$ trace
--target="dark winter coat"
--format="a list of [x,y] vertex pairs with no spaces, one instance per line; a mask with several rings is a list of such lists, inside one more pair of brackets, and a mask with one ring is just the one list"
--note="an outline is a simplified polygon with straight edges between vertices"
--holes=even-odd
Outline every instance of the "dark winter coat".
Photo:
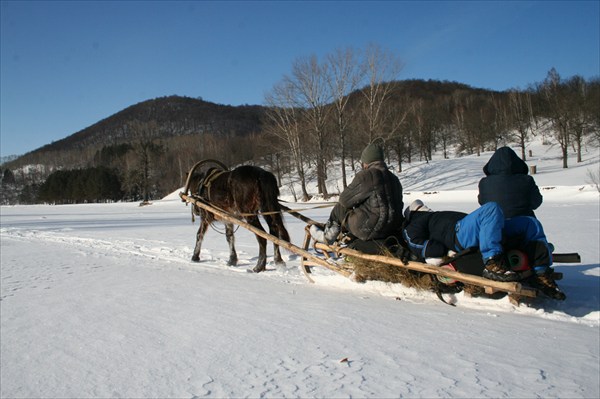
[[456,223],[468,215],[462,212],[446,211],[440,211],[436,212],[426,211],[413,211],[408,214],[403,230],[403,236],[411,251],[422,261],[427,258],[439,258],[446,255],[449,250],[457,250],[456,245]]
[[339,197],[338,209],[343,209],[345,213],[345,220],[341,221],[346,229],[353,235],[362,240],[382,239],[400,231],[403,219],[402,213],[403,209],[402,188],[400,181],[387,167],[385,162],[377,161],[368,165],[366,169],[360,171]]
[[478,200],[480,205],[490,202],[498,202],[506,218],[511,218],[515,216],[535,216],[533,210],[538,208],[542,202],[542,196],[533,178],[528,175],[528,165],[518,157],[516,153],[509,147],[502,147],[495,152],[483,169],[486,176],[480,180]]

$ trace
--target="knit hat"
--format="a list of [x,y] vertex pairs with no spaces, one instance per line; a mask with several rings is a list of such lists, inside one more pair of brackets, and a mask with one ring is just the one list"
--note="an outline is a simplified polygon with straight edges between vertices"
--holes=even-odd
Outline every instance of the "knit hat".
[[365,147],[361,154],[361,159],[360,157],[362,163],[369,164],[376,161],[383,161],[384,159],[383,149],[377,144],[371,143]]
[[408,221],[411,212],[419,211],[422,212],[432,212],[432,210],[426,206],[424,204],[421,200],[417,199],[412,202],[409,207],[406,208],[404,212],[404,216]]
[[410,206],[410,211],[418,211],[429,212],[432,210],[423,204],[425,203],[418,199],[412,202]]

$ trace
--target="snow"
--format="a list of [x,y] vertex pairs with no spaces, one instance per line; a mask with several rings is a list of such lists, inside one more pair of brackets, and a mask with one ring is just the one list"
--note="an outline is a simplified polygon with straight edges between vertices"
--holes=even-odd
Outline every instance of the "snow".
[[[270,263],[266,272],[254,275],[245,271],[256,264],[257,246],[253,235],[241,228],[235,233],[240,265],[227,267],[228,250],[220,225],[208,231],[199,263],[190,262],[197,225],[191,223],[190,208],[178,200],[177,193],[144,208],[132,203],[47,206],[1,206],[0,397],[5,398],[32,397],[159,397],[163,398],[240,397],[540,397],[596,398],[600,396],[600,193],[587,179],[588,170],[599,171],[600,155],[596,147],[585,152],[582,165],[571,159],[569,170],[562,170],[557,149],[532,143],[538,182],[545,200],[537,214],[557,252],[579,252],[582,263],[554,265],[565,277],[558,283],[568,296],[564,303],[538,297],[532,304],[515,307],[507,299],[469,298],[461,294],[445,296],[456,308],[442,303],[433,294],[382,282],[355,283],[321,268],[315,270],[315,284],[309,283],[298,269],[300,259],[292,253],[283,254],[288,266],[281,269]],[[404,204],[420,197],[430,208],[471,211],[477,207],[477,182],[491,153],[405,165],[400,177],[405,189]],[[312,202],[287,206],[306,209],[302,213],[316,220],[326,220],[329,210]],[[302,244],[304,223],[288,215],[285,220],[294,245]],[[341,184],[331,175],[332,193]],[[282,199],[292,199],[284,183]]]

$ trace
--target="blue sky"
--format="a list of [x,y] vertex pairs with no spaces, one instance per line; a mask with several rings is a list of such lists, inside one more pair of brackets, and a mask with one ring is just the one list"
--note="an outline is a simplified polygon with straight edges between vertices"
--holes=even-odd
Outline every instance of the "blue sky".
[[321,57],[339,48],[365,48],[370,42],[392,52],[405,63],[399,79],[421,78],[456,81],[476,87],[503,90],[541,82],[553,66],[563,78],[578,75],[588,78],[600,75],[600,1],[241,1],[79,1],[1,1],[0,136],[0,155],[22,154],[68,136],[137,102],[168,95],[183,95],[223,104],[263,104],[264,94],[289,73],[294,59],[314,54]]

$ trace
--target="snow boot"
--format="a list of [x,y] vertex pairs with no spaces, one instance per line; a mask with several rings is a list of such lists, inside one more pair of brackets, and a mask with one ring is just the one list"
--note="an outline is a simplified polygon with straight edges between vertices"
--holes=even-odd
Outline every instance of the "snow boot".
[[544,294],[549,297],[558,300],[566,300],[566,295],[560,290],[555,281],[552,277],[552,270],[550,269],[542,274],[537,274],[532,277],[530,281],[533,287],[538,289]]
[[324,243],[329,245],[335,242],[341,230],[340,226],[337,222],[329,220],[325,225],[323,229],[316,225],[311,225],[309,230],[312,237],[316,242]]
[[482,272],[482,276],[491,280],[503,282],[509,282],[518,280],[520,278],[518,274],[511,270],[507,266],[503,254],[499,254],[490,258],[486,261],[484,270]]
[[325,243],[327,243],[326,242],[323,229],[316,225],[311,225],[309,231],[311,236],[316,242]]
[[330,220],[326,223],[324,231],[324,237],[327,241],[328,245],[334,243],[337,239],[341,231],[341,227],[340,224],[335,221]]

